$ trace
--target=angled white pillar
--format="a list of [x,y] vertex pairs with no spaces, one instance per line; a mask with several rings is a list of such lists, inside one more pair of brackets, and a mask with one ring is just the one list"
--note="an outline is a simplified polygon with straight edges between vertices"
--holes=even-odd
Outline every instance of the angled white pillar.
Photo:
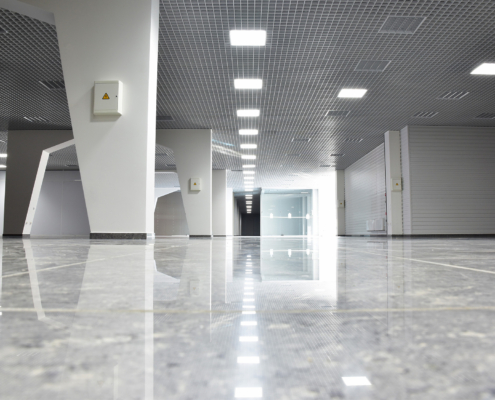
[[[66,0],[62,1],[44,0],[24,0],[28,3],[47,9],[54,13],[67,95],[92,237],[97,238],[144,238],[152,236],[154,231],[154,179],[157,67],[159,16],[159,0],[124,1],[120,0]],[[123,83],[122,101],[123,107],[121,116],[93,116],[93,89],[95,81],[118,81]]]
[[227,205],[227,170],[214,170],[212,173],[212,232],[214,236],[228,236],[227,227],[227,213],[230,211]]
[[[212,232],[212,134],[210,129],[158,129],[156,133],[156,143],[172,149],[174,154],[179,181],[190,237],[211,237]],[[199,178],[201,182],[201,190],[197,191],[190,190],[190,182],[192,178]]]
[[402,185],[401,162],[401,143],[399,131],[387,131],[385,134],[385,159],[387,203],[387,235],[403,235],[402,206]]
[[346,234],[345,223],[345,179],[345,174],[344,170],[335,170],[336,194],[337,216],[337,235],[342,236]]

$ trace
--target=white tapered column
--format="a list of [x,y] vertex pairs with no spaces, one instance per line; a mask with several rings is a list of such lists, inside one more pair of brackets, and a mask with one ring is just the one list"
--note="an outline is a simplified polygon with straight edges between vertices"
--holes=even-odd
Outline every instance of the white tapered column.
[[402,184],[401,161],[401,144],[399,131],[387,131],[385,134],[385,157],[387,204],[387,235],[403,235],[402,205]]

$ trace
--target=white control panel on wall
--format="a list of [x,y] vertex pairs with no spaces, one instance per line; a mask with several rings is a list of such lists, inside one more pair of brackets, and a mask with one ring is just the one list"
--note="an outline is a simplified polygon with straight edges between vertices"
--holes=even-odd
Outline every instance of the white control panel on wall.
[[392,191],[395,192],[401,192],[402,190],[402,179],[400,178],[392,178],[391,181]]
[[201,179],[199,178],[191,178],[190,181],[190,190],[193,191],[200,191],[201,189]]
[[121,81],[95,81],[94,90],[94,115],[122,115],[122,93],[123,85]]

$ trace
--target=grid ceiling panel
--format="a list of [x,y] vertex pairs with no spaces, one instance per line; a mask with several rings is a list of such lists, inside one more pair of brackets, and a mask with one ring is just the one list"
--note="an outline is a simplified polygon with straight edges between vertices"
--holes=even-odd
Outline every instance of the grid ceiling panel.
[[[158,77],[157,115],[171,116],[174,121],[158,121],[157,128],[211,128],[213,132],[213,162],[216,169],[242,170],[241,154],[257,154],[255,187],[276,188],[309,187],[330,169],[319,165],[335,165],[337,169],[344,169],[383,142],[383,133],[388,130],[398,130],[408,124],[429,125],[495,126],[495,120],[475,116],[495,113],[495,77],[469,75],[470,71],[483,62],[495,62],[493,47],[493,21],[495,17],[495,3],[489,0],[343,1],[224,0],[220,1],[161,0]],[[65,90],[50,91],[40,84],[40,80],[63,80],[55,28],[47,24],[0,9],[0,26],[8,32],[0,36],[2,100],[0,110],[2,129],[71,129]],[[263,29],[267,31],[267,45],[263,47],[231,47],[228,32],[233,29]],[[381,33],[380,29],[390,16],[419,18],[423,21],[413,34]],[[263,78],[263,90],[235,90],[232,83],[237,78]],[[390,60],[384,72],[355,71],[361,60]],[[337,98],[341,88],[364,88],[368,90],[363,99]],[[235,111],[241,108],[260,108],[260,118],[238,118]],[[243,172],[228,172],[229,184],[238,189],[242,187]],[[438,98],[448,92],[470,92],[458,101],[446,101]],[[238,129],[259,129],[259,136],[238,136]],[[158,155],[157,167],[165,169],[174,161]],[[240,143],[257,143],[258,150],[241,151]],[[29,123],[24,116],[47,118],[49,123]],[[413,118],[415,114],[426,111],[439,112],[431,118]],[[329,110],[350,111],[347,116],[325,116]],[[311,138],[307,143],[291,141],[295,137]],[[345,154],[336,159],[329,154]],[[301,154],[297,158],[286,154]]]

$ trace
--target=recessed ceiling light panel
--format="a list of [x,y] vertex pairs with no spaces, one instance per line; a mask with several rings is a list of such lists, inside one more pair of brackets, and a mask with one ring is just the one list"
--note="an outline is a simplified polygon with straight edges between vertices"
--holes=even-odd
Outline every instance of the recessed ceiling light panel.
[[260,79],[235,79],[234,82],[234,87],[237,89],[262,89],[262,80]]
[[339,98],[362,98],[365,94],[367,91],[367,89],[341,89],[341,90],[338,95]]
[[256,149],[257,147],[257,145],[255,144],[241,144],[240,147],[242,149]]
[[401,34],[414,34],[419,27],[423,22],[426,19],[422,17],[406,16],[389,16],[380,29],[378,33]]
[[262,30],[230,30],[230,41],[232,46],[265,46],[266,42],[266,31]]
[[239,132],[240,135],[258,135],[258,130],[254,129],[240,129]]
[[483,63],[472,71],[471,74],[480,75],[495,75],[495,63]]
[[244,159],[249,159],[253,160],[257,158],[256,157],[255,155],[242,155],[241,158]]
[[243,168],[255,168],[255,165],[253,164],[247,164],[243,165]]
[[237,116],[240,117],[259,117],[260,113],[260,110],[258,109],[239,109],[241,110],[237,110]]

